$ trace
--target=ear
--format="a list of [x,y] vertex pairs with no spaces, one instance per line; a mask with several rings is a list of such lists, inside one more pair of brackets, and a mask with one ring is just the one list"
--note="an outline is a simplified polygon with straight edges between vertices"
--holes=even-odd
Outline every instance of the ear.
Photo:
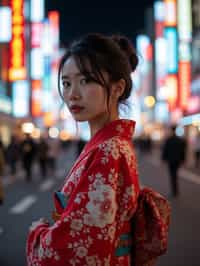
[[118,99],[119,99],[122,94],[123,94],[125,89],[126,83],[124,79],[120,79],[119,81],[113,83],[112,86],[112,96]]

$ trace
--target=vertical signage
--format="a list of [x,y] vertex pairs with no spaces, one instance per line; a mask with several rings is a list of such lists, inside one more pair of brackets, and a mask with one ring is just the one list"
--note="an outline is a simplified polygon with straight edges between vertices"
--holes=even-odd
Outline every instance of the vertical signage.
[[174,110],[175,109],[177,104],[178,90],[178,83],[177,74],[169,74],[168,76],[167,74],[166,80],[167,96],[167,100],[169,105],[169,109],[172,110]]
[[178,72],[178,42],[177,31],[175,27],[169,28],[171,27],[167,27],[166,29],[165,27],[165,36],[167,44],[166,51],[167,49],[167,69],[168,73],[172,74]]
[[191,50],[192,28],[192,19],[191,12],[192,14],[191,5],[191,0],[177,0],[178,18],[178,24],[179,46],[179,99],[179,104],[180,108],[184,111],[187,111],[189,105],[188,105],[190,97],[191,85]]
[[176,0],[165,0],[165,26],[168,27],[174,27],[177,25],[177,21],[176,4]]
[[24,117],[28,115],[29,113],[29,91],[29,85],[28,81],[16,81],[11,85],[13,85],[12,89],[13,107],[13,115],[16,117]]
[[179,35],[181,40],[188,41],[190,42],[192,38],[192,16],[191,0],[179,0],[177,1],[178,17],[178,27]]
[[[167,74],[165,83],[167,91],[167,100],[171,111],[176,112],[177,103],[178,99],[178,45],[177,24],[177,4],[176,0],[166,0],[164,1],[166,13],[165,16],[165,23],[164,21],[165,27],[164,31],[166,42],[167,66]],[[173,117],[173,113],[171,113],[171,120]]]
[[40,22],[44,19],[44,0],[31,0],[31,22],[35,23]]
[[59,43],[59,15],[58,11],[52,11],[48,12],[48,17],[50,25],[51,32],[53,37],[52,40],[53,38],[53,45],[54,49],[58,49]]
[[42,92],[42,84],[41,80],[32,80],[32,85],[31,83],[32,91],[32,95],[31,110],[32,108],[31,112],[33,117],[36,117],[41,116],[42,110],[41,102]]
[[166,93],[162,93],[162,91],[166,91],[165,87],[165,83],[167,63],[166,40],[164,37],[164,30],[165,10],[165,6],[164,2],[160,1],[156,1],[154,4],[155,24],[155,72],[156,92],[156,96],[157,100],[166,100]]
[[10,44],[10,59],[9,76],[9,80],[12,81],[18,80],[22,80],[26,79],[26,75],[27,75],[26,71],[25,62],[25,46],[24,25],[24,16],[23,12],[24,8],[24,0],[11,0],[12,20],[12,38]]
[[31,80],[32,95],[31,96],[31,109],[32,115],[33,117],[37,117],[42,115],[42,103],[43,99],[42,94],[43,84],[42,86],[42,81],[44,74],[44,56],[42,48],[43,27],[44,11],[44,0],[31,0],[31,33],[32,31],[31,38],[31,50],[30,54],[31,70],[30,74]]
[[186,61],[180,61],[179,64],[179,76],[178,74],[179,80],[179,103],[180,107],[184,110],[186,110],[188,105],[188,100],[190,95],[191,77],[191,63]]
[[12,30],[11,13],[11,8],[9,7],[3,6],[5,7],[0,7],[0,19],[1,23],[0,38],[0,43],[5,43],[10,42],[10,41],[12,37]]

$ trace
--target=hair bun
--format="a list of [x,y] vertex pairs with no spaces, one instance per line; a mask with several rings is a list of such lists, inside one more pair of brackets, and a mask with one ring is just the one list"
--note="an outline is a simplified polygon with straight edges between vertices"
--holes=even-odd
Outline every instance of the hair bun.
[[134,71],[136,68],[138,64],[138,57],[134,48],[131,42],[127,37],[119,35],[114,35],[111,37],[113,41],[117,43],[121,50],[125,53],[128,58],[132,71]]

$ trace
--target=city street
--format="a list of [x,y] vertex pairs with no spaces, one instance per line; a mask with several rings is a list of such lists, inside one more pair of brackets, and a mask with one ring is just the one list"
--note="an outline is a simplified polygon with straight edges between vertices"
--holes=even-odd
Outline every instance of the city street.
[[[36,220],[41,217],[45,217],[51,219],[51,212],[53,208],[52,197],[52,192],[60,187],[76,156],[74,146],[69,146],[60,159],[59,159],[56,177],[48,177],[43,181],[35,168],[36,173],[31,183],[27,183],[24,179],[21,172],[19,176],[13,183],[9,183],[7,176],[4,181],[6,195],[5,204],[0,207],[0,224],[4,229],[3,234],[0,234],[0,266],[25,266],[25,245],[28,229],[32,221]],[[159,191],[170,200],[172,208],[172,215],[169,239],[169,246],[167,254],[160,258],[157,266],[199,266],[200,256],[199,248],[200,244],[200,232],[199,228],[200,222],[200,210],[199,206],[200,198],[200,178],[197,174],[184,170],[181,171],[180,186],[180,196],[177,198],[171,198],[168,180],[167,171],[164,165],[155,157],[151,154],[144,155],[140,154],[138,161],[140,177],[141,183],[152,187]]]

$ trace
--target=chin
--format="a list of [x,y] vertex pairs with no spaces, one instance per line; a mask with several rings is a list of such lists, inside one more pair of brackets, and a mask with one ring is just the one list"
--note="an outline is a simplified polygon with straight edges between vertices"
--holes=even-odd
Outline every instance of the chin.
[[77,117],[73,116],[74,120],[78,122],[82,122],[89,121],[85,118]]

